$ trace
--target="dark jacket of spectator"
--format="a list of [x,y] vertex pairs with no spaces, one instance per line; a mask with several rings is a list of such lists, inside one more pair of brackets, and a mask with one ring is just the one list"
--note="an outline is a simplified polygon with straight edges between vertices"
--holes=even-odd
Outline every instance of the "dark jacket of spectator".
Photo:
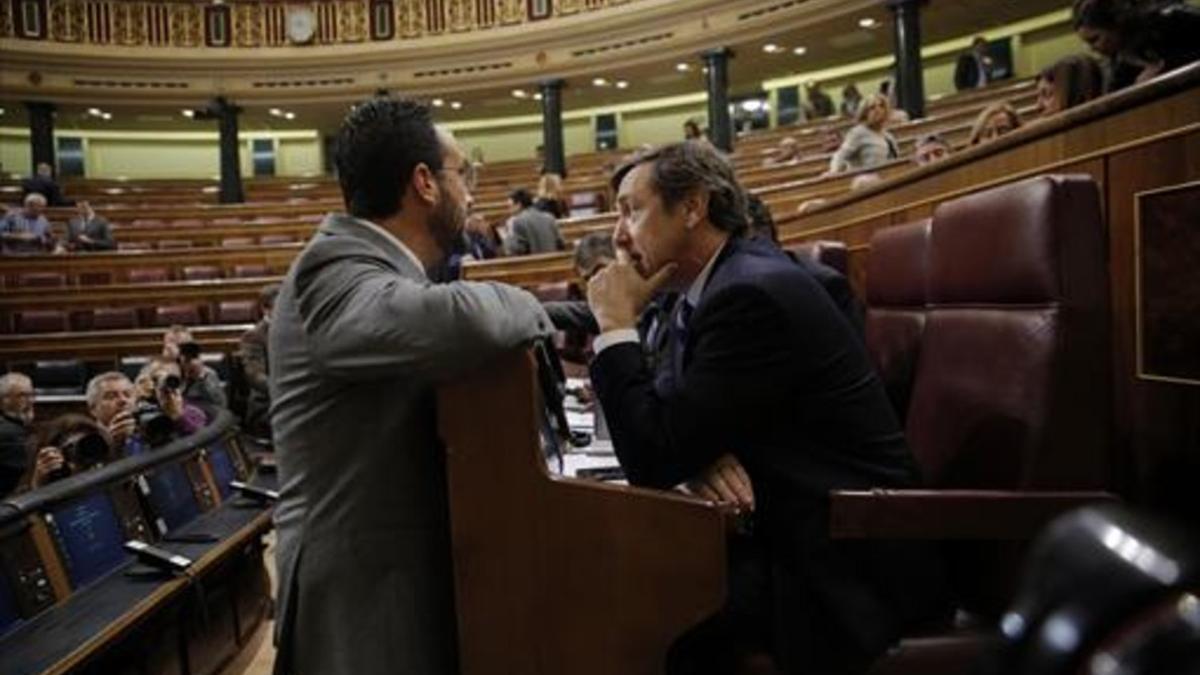
[[22,180],[22,197],[31,193],[39,193],[46,197],[49,207],[74,206],[74,201],[66,199],[63,195],[60,187],[52,176],[39,173]]
[[987,42],[977,37],[971,49],[960,54],[957,61],[954,78],[956,90],[960,91],[970,89],[979,88],[987,85],[990,79],[990,60],[984,51]]
[[110,223],[102,216],[97,215],[92,212],[90,217],[76,216],[71,218],[68,222],[68,243],[71,250],[84,251],[101,251],[112,250],[116,248],[116,243],[112,235],[112,229]]
[[26,471],[29,460],[29,455],[27,447],[30,431],[29,427],[21,419],[4,414],[0,414],[0,498],[10,494],[17,488]]
[[834,104],[830,96],[818,87],[814,87],[808,90],[808,96],[813,118],[824,118],[832,116],[835,111]]
[[269,320],[263,319],[241,336],[238,351],[241,361],[248,389],[244,422],[246,429],[257,436],[270,437],[269,410],[270,404],[268,354]]

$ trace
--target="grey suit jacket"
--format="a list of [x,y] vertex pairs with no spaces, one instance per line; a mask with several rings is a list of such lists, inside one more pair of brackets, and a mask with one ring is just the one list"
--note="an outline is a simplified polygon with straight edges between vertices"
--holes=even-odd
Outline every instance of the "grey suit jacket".
[[513,218],[512,233],[506,244],[507,254],[518,255],[559,251],[565,249],[565,243],[559,230],[556,219],[552,215],[531,207],[520,212]]
[[456,671],[455,619],[444,457],[436,431],[434,387],[548,331],[550,323],[532,294],[500,284],[458,282],[434,285],[392,237],[351,217],[331,213],[288,272],[274,310],[268,348],[272,422],[282,493],[277,509],[279,599],[276,672],[368,675],[372,673],[448,674]]

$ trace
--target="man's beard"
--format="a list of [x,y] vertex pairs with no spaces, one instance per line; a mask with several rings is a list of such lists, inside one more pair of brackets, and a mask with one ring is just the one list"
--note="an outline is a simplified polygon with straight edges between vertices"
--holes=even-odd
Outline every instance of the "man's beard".
[[[465,210],[458,204],[447,198],[443,198],[431,215],[427,223],[428,230],[441,252],[441,261],[445,261],[455,254],[463,254],[466,250],[464,231],[466,216]],[[447,193],[443,188],[442,193]]]

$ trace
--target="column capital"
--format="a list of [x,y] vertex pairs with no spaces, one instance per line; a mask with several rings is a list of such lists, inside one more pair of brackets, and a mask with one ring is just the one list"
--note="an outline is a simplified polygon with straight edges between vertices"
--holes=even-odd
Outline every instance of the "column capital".
[[929,4],[929,0],[885,0],[885,5],[894,12],[904,9],[915,8],[919,8]]
[[537,82],[537,86],[542,90],[549,89],[562,89],[565,84],[565,80],[561,78],[549,78],[540,80]]
[[726,46],[719,46],[700,52],[699,56],[707,61],[724,58],[725,59],[731,58],[735,56],[735,52],[730,48]]

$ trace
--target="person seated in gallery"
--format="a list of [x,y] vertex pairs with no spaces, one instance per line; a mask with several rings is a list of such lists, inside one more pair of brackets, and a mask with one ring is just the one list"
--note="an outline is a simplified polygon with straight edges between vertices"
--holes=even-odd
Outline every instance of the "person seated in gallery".
[[1036,78],[1037,101],[1036,105],[1039,118],[1044,119],[1102,96],[1104,92],[1104,72],[1099,62],[1087,55],[1071,55],[1042,70]]
[[24,196],[22,208],[10,210],[0,222],[0,250],[4,253],[39,253],[56,251],[56,243],[50,224],[44,214],[47,204],[46,197],[39,193],[33,192]]
[[847,132],[840,146],[830,159],[829,173],[840,173],[872,168],[883,164],[899,156],[898,144],[887,128],[888,122],[891,112],[891,105],[887,97],[882,95],[874,95],[865,100],[858,112],[857,119],[858,123]]
[[981,111],[973,125],[969,138],[968,145],[975,146],[991,142],[1020,128],[1022,124],[1020,117],[1013,106],[1006,102],[997,102],[987,106]]
[[69,219],[67,249],[73,251],[106,251],[116,249],[116,243],[113,237],[111,225],[107,219],[97,214],[88,201],[81,200],[76,203],[77,214]]

